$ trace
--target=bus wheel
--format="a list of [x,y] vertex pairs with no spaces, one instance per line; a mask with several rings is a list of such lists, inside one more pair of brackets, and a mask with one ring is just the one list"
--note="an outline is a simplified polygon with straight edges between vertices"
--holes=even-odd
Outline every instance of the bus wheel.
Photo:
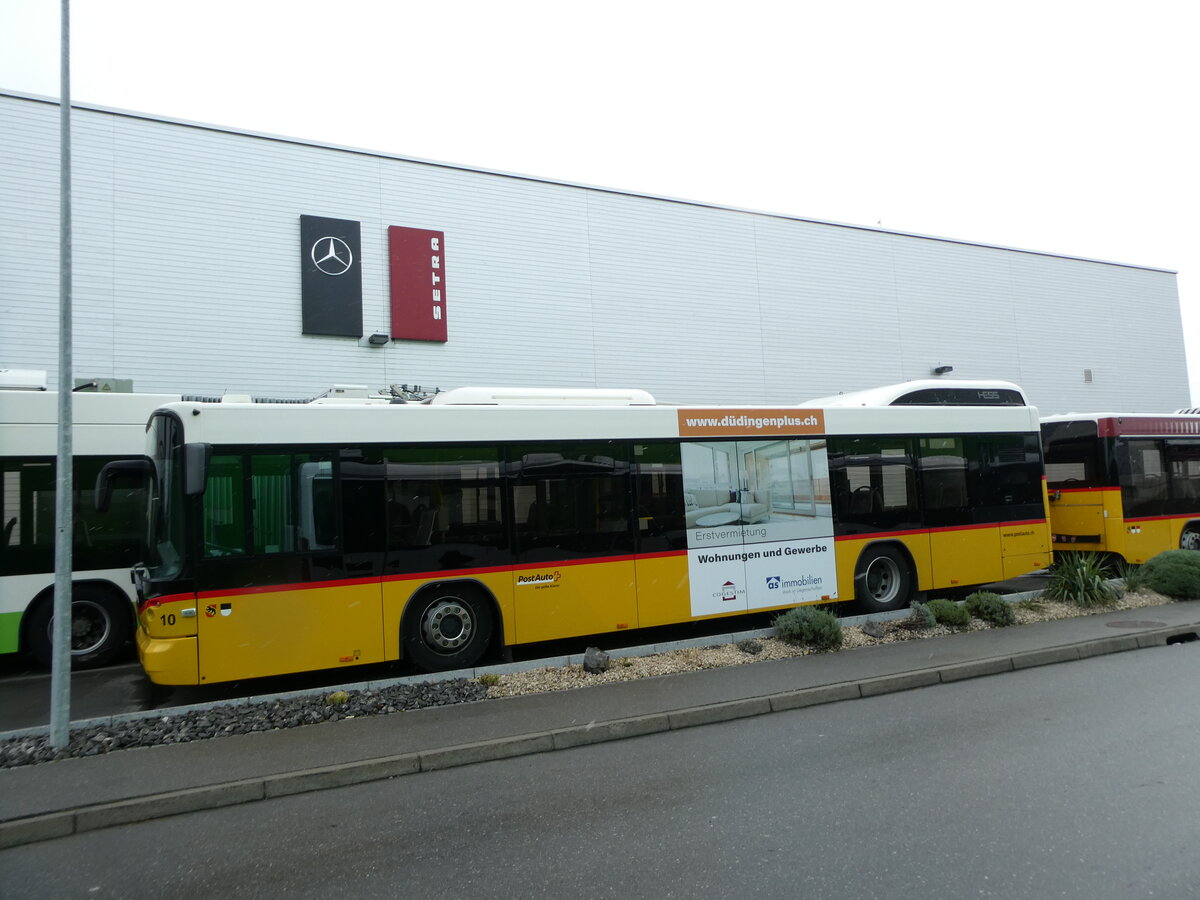
[[1180,541],[1180,545],[1181,549],[1192,550],[1200,550],[1200,530],[1189,526],[1182,533]]
[[425,671],[445,671],[471,667],[481,658],[491,639],[493,627],[493,616],[490,604],[474,591],[457,586],[446,585],[420,594],[409,605],[402,623],[402,635],[405,657]]
[[[71,611],[72,619],[70,632],[72,669],[95,668],[109,664],[123,650],[129,638],[130,616],[126,608],[128,601],[98,587],[85,585],[76,585],[73,590]],[[27,630],[27,648],[37,661],[46,667],[52,665],[53,605],[53,592],[48,592],[32,609]]]
[[912,584],[912,574],[910,566],[899,551],[890,546],[868,547],[860,556],[854,580],[856,597],[864,611],[869,613],[889,611],[902,608],[909,603]]

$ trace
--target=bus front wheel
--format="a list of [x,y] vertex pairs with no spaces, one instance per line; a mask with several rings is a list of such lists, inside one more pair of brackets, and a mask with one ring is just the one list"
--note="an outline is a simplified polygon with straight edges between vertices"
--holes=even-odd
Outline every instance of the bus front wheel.
[[1181,535],[1180,544],[1181,549],[1192,550],[1200,550],[1200,529],[1190,526],[1185,528]]
[[475,591],[464,587],[446,585],[420,594],[411,602],[402,622],[402,639],[405,657],[424,671],[446,671],[471,667],[482,657],[491,640],[493,628],[493,616],[490,604]]
[[[95,668],[109,664],[122,652],[130,637],[131,623],[127,600],[99,587],[88,585],[76,585],[73,589],[70,632],[72,668],[79,669]],[[39,663],[45,666],[52,665],[53,651],[52,642],[54,613],[53,592],[47,592],[32,608],[26,633],[28,650]]]
[[913,579],[911,567],[900,551],[891,546],[867,547],[860,556],[854,580],[856,597],[864,611],[869,613],[890,611],[905,607],[910,601]]

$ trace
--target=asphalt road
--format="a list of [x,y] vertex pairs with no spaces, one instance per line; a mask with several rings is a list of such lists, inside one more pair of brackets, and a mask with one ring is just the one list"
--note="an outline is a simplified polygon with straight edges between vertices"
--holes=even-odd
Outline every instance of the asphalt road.
[[873,698],[303,795],[99,831],[0,852],[0,892],[8,899],[48,897],[383,897],[830,897],[928,900],[932,897],[1067,898],[1195,897],[1200,891],[1200,739],[1200,706],[1191,687],[1200,681],[1200,642],[1105,656]]

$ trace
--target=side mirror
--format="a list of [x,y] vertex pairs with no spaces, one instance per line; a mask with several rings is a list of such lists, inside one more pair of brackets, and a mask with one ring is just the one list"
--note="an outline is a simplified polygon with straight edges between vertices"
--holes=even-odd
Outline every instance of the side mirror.
[[192,497],[202,495],[206,489],[207,474],[212,448],[210,444],[202,443],[189,443],[184,446],[185,494]]
[[145,459],[114,460],[104,465],[98,474],[94,494],[94,506],[97,512],[106,512],[110,506],[113,481],[119,478],[143,480],[148,478],[152,470],[151,463]]

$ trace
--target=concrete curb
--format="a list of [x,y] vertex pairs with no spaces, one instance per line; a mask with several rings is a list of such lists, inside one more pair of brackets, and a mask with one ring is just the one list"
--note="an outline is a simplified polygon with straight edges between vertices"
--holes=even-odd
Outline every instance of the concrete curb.
[[152,795],[0,822],[0,850],[108,827],[350,785],[640,736],[924,687],[1195,639],[1197,630],[1195,625],[1181,625],[1061,646],[821,686],[549,731],[489,740]]

